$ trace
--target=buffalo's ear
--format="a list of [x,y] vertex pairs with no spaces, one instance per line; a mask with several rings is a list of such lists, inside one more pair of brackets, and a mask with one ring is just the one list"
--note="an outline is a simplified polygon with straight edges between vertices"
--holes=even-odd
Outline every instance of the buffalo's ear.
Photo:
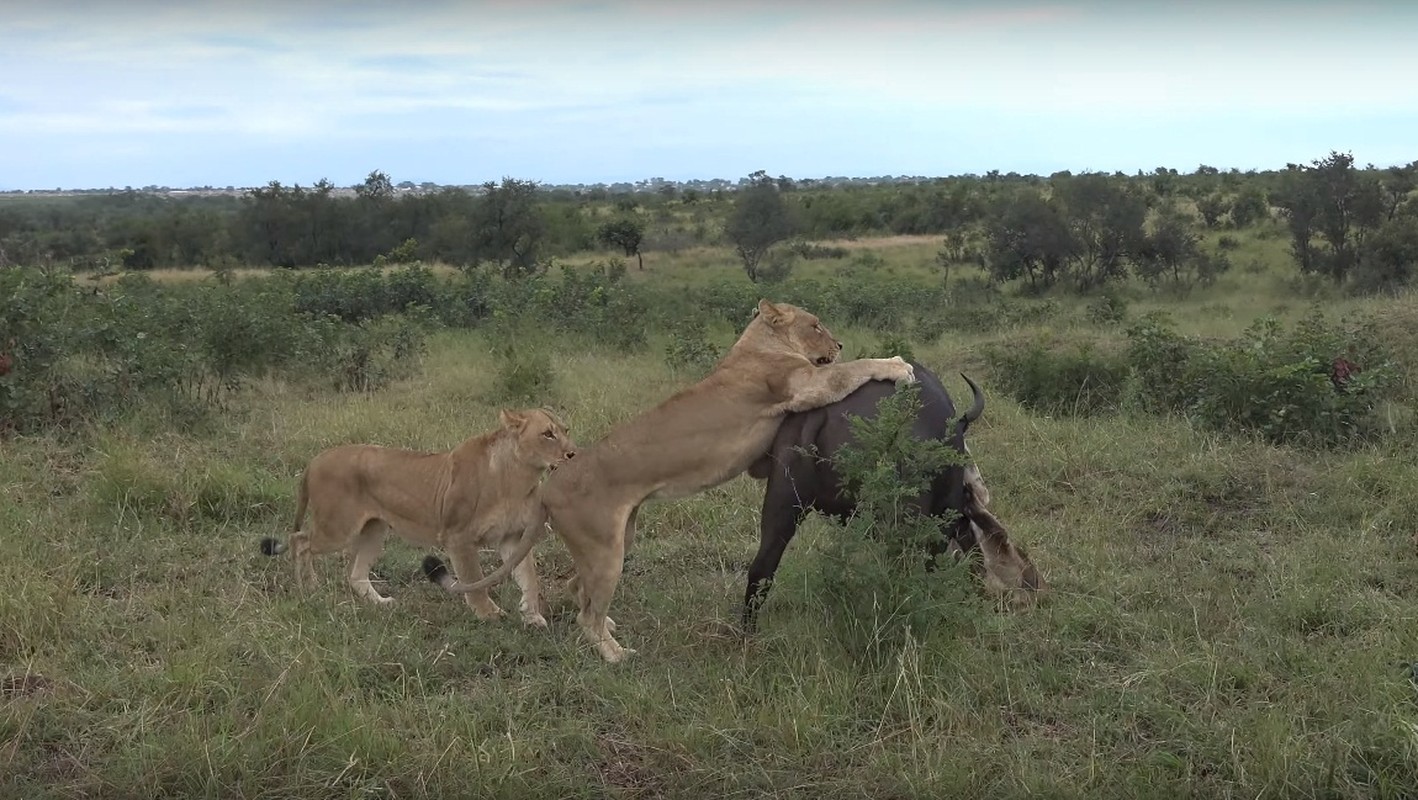
[[758,305],[758,314],[762,316],[767,323],[773,326],[780,326],[786,319],[786,313],[772,302],[765,299],[761,299]]
[[522,412],[509,409],[504,409],[500,411],[500,420],[503,427],[510,430],[519,431],[524,427],[527,422],[527,416]]

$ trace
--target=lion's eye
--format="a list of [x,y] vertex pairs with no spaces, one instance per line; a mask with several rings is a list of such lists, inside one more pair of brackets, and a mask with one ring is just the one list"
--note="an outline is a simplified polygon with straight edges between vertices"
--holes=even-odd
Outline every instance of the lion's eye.
[[814,330],[817,332],[822,332],[822,328],[820,324],[814,324]]
[[554,431],[548,430],[542,434],[544,438],[552,439],[556,438],[555,437]]

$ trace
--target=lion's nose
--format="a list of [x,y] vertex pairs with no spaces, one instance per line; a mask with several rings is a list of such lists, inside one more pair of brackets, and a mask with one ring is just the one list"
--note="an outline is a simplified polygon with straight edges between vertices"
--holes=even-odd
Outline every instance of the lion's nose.
[[838,350],[841,350],[843,347],[843,343],[840,341],[834,339],[834,342]]
[[576,455],[575,451],[567,451],[565,455],[565,459],[571,459]]

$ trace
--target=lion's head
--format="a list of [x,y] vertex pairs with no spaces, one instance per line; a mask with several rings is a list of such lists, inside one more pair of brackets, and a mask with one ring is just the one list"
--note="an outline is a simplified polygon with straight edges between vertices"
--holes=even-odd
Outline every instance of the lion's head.
[[751,342],[756,348],[799,354],[819,366],[833,363],[840,355],[843,346],[820,321],[817,316],[801,308],[785,303],[776,304],[766,300],[761,300],[751,321],[740,338],[740,342]]
[[516,437],[514,447],[518,460],[539,469],[556,469],[562,462],[575,456],[576,452],[574,442],[569,438],[565,424],[552,411],[541,408],[522,410],[503,410],[500,414],[501,425]]

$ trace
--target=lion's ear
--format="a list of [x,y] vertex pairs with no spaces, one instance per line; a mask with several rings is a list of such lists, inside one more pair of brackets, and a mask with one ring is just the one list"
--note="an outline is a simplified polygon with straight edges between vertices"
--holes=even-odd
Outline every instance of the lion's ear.
[[508,409],[504,409],[500,411],[500,421],[504,428],[516,430],[520,430],[527,422],[527,417],[522,412]]
[[786,315],[773,303],[765,299],[761,299],[758,306],[758,314],[762,316],[766,322],[774,326],[780,325],[784,320]]

